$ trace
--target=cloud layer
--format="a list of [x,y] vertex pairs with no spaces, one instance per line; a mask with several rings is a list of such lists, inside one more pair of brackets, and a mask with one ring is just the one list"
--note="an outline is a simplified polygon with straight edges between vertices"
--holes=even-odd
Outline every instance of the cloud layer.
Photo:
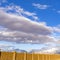
[[[60,28],[56,27],[51,27],[46,25],[46,22],[38,22],[34,21],[31,19],[27,18],[27,16],[30,16],[35,19],[38,20],[37,14],[33,12],[26,11],[22,8],[19,6],[13,4],[9,4],[9,5],[4,7],[0,7],[0,27],[1,25],[0,32],[0,40],[10,41],[14,42],[23,43],[40,43],[40,44],[44,43],[53,42],[54,43],[56,39],[55,38],[55,37],[51,35],[55,32],[59,32],[60,32],[59,29],[60,31]],[[47,5],[44,5],[32,3],[34,4],[32,5],[40,9],[46,9],[50,6]],[[2,32],[1,30],[2,26],[3,27],[2,31],[3,30]]]
[[[1,5],[0,8],[0,41],[3,40],[1,41],[6,41],[20,43],[28,43],[33,44],[31,43],[38,44],[43,44],[41,45],[47,44],[47,48],[46,46],[45,48],[44,46],[41,50],[33,51],[31,52],[36,52],[40,53],[38,52],[47,53],[60,53],[60,47],[57,47],[60,46],[58,44],[60,44],[60,39],[59,41],[60,37],[60,36],[56,35],[53,35],[59,33],[60,33],[60,25],[55,27],[47,26],[46,22],[40,22],[36,22],[36,19],[38,21],[39,18],[38,17],[36,13],[35,12],[31,12],[24,10],[26,9],[21,8],[21,6],[18,6],[14,4],[5,5],[3,8],[2,3],[4,3],[8,1],[6,0],[1,0],[0,5]],[[44,10],[49,8],[50,6],[43,4],[44,5],[37,3],[33,3],[33,6],[39,9]],[[5,49],[5,47],[7,51],[9,49],[13,49],[16,47],[8,45],[3,44],[5,45],[0,45],[0,48]],[[58,11],[55,9],[52,10],[57,11],[57,13],[60,13],[60,11]],[[58,45],[58,46],[55,46],[51,45],[54,44],[57,45]],[[49,45],[51,46],[48,45],[50,43],[53,43]]]
[[0,40],[13,41],[18,42],[31,43],[41,43],[50,42],[54,41],[54,38],[50,36],[52,32],[52,31],[51,27],[47,26],[45,23],[41,22],[40,23],[36,22],[33,21],[23,16],[19,16],[11,14],[6,13],[1,10],[0,11],[0,26],[2,26],[8,29],[7,31],[1,31],[0,34]]

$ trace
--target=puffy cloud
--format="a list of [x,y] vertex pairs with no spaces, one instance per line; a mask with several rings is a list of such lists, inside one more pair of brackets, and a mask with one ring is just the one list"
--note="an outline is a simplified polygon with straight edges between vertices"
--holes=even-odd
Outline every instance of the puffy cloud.
[[13,41],[13,42],[26,43],[40,43],[53,42],[54,40],[54,38],[50,36],[52,32],[52,31],[51,27],[47,26],[45,23],[41,22],[40,23],[32,21],[32,20],[27,18],[23,16],[19,16],[11,14],[6,13],[1,10],[0,11],[0,26],[2,26],[8,29],[4,31],[0,31],[0,40]]
[[0,40],[4,40],[9,41],[20,43],[38,43],[42,44],[43,43],[54,42],[54,38],[46,35],[42,35],[30,34],[32,33],[29,34],[24,32],[14,31],[0,31]]
[[33,6],[37,7],[38,9],[42,9],[43,10],[48,8],[49,6],[48,5],[44,5],[37,3],[33,3]]
[[0,25],[5,26],[7,28],[11,29],[12,30],[16,30],[24,32],[38,34],[47,35],[51,34],[52,30],[51,28],[42,23],[40,23],[34,22],[29,19],[22,16],[17,16],[4,13],[1,11],[0,12]]

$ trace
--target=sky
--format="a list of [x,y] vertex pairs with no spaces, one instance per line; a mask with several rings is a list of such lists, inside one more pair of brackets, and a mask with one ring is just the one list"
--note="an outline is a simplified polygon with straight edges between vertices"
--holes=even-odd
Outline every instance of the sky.
[[[47,0],[0,0],[0,46],[4,47],[2,46],[7,47],[8,45],[8,49],[10,47],[14,47],[16,49],[20,49],[29,51],[33,49],[43,49],[43,51],[46,47],[48,50],[54,48],[58,50],[60,50],[60,1],[58,0],[49,0],[51,1]],[[49,48],[50,47],[52,48]]]

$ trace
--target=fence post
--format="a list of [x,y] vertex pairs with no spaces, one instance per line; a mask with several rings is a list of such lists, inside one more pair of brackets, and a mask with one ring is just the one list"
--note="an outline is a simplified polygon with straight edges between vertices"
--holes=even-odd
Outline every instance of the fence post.
[[38,55],[38,60],[39,60],[39,53]]
[[28,53],[24,52],[24,60],[28,59],[27,58],[27,54]]
[[33,60],[33,52],[32,54],[32,60]]
[[13,52],[13,60],[16,60],[16,52]]
[[42,60],[44,60],[44,53],[42,56]]
[[49,60],[50,60],[50,54],[49,56]]

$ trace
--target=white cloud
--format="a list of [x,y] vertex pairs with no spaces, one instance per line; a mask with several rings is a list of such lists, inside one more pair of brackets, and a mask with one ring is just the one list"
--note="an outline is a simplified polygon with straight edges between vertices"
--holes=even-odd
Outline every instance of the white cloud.
[[[0,12],[0,18],[1,22],[0,20],[0,25],[4,26],[10,29],[15,30],[26,32],[31,33],[40,34],[47,35],[51,34],[52,29],[50,29],[52,28],[47,26],[43,23],[40,23],[34,22],[27,18],[22,16],[18,16],[10,14],[5,13],[1,11]],[[15,26],[15,27],[14,28],[14,26]]]
[[54,54],[55,54],[58,49],[59,48],[54,47],[48,48],[50,47],[43,47],[40,52],[43,53]]
[[2,44],[0,44],[0,51],[9,51],[14,49],[14,46]]
[[49,6],[48,5],[44,5],[37,3],[33,3],[33,6],[39,9],[42,9],[43,10],[48,8]]
[[[26,17],[29,16],[30,16],[36,20],[38,20],[37,14],[33,12],[30,12],[25,10],[19,6],[13,5],[15,4],[11,4],[9,5],[4,7],[0,7],[0,26],[1,26],[5,29],[0,29],[0,40],[13,41],[14,42],[29,43],[43,43],[54,42],[55,38],[52,36],[51,35],[53,32],[57,30],[57,28],[56,30],[53,26],[53,28],[49,26],[47,26],[45,22],[41,22],[31,21],[33,20]],[[41,8],[42,9],[46,9],[49,8],[44,5],[41,5],[40,9]],[[33,5],[36,5],[34,2]],[[37,4],[37,6],[39,5],[41,4]]]
[[40,49],[34,49],[29,52],[33,53],[37,53],[40,54],[38,53],[43,54],[54,54],[58,52],[56,51],[60,50],[56,47],[52,47],[48,46],[50,47],[44,47]]
[[42,48],[41,51],[45,51],[49,53],[49,52],[52,53],[56,54],[60,54],[60,40],[57,40],[53,43],[49,43],[45,45],[46,46]]
[[[1,25],[0,30],[0,42],[1,40],[6,41],[12,42],[23,43],[34,43],[39,44],[37,43],[41,44],[52,43],[59,44],[60,44],[60,40],[55,38],[56,37],[52,36],[51,35],[56,32],[60,33],[60,27],[53,27],[47,26],[45,22],[39,22],[33,21],[30,19],[26,17],[31,17],[35,20],[38,20],[39,19],[36,13],[27,11],[22,8],[20,7],[22,6],[13,5],[15,4],[11,4],[9,5],[4,7],[0,7],[0,27]],[[51,45],[47,47],[44,47],[41,49],[44,54],[44,52],[47,53],[45,52],[56,53],[60,53],[59,51],[60,49],[59,47],[53,47],[55,46],[52,47],[52,44]],[[49,5],[45,5],[33,3],[33,6],[39,9],[43,9],[42,10],[49,8]],[[13,48],[13,45],[12,47],[7,45],[8,46],[4,45],[0,45],[0,48],[5,49],[6,47],[6,50],[10,48]],[[0,4],[3,3],[7,2],[7,0],[2,0],[0,3]],[[60,11],[57,11],[57,13],[60,13]],[[50,47],[52,48],[48,48]]]
[[51,27],[47,26],[46,23],[40,22],[40,23],[32,21],[32,20],[27,18],[23,16],[19,16],[11,14],[4,12],[1,10],[0,11],[0,26],[2,26],[8,29],[4,31],[0,31],[0,40],[4,40],[9,41],[21,43],[40,43],[53,42],[54,40],[54,38],[50,36],[52,32],[52,31]]
[[53,37],[47,36],[48,35],[44,36],[46,35],[40,35],[30,34],[22,32],[16,31],[0,31],[0,40],[4,40],[9,41],[21,43],[38,43],[42,44],[43,43],[54,42],[54,41]]
[[34,20],[38,20],[37,14],[33,12],[30,12],[25,10],[19,6],[12,4],[9,5],[4,7],[0,7],[0,9],[1,9],[11,14],[15,14],[20,16],[24,16],[28,17],[29,16],[33,18]]
[[53,43],[55,44],[51,43],[49,43],[47,44],[40,49],[34,49],[30,51],[34,53],[35,53],[48,54],[60,54],[60,45],[57,44],[59,43]]
[[50,46],[44,47],[40,50],[43,51],[44,54],[44,52],[49,53],[60,54],[60,46],[57,44],[54,45],[56,46]]

